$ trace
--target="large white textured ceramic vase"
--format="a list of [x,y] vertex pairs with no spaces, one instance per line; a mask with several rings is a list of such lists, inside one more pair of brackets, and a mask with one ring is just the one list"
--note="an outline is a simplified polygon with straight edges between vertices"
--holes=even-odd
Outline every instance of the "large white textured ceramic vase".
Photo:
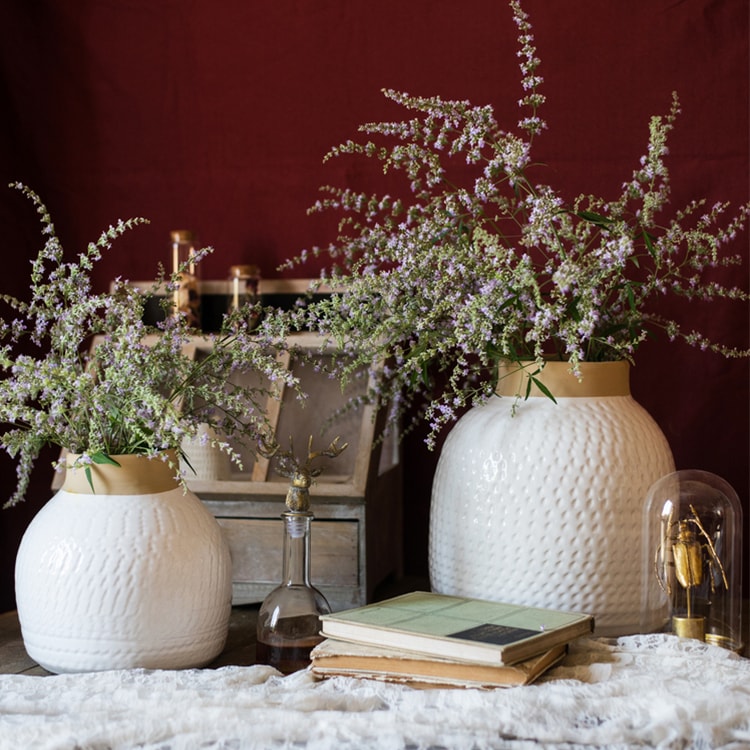
[[215,519],[192,492],[186,492],[174,479],[174,471],[162,461],[127,455],[114,457],[122,466],[92,465],[93,493],[82,469],[68,470],[62,489],[41,509],[24,534],[16,562],[16,598],[23,639],[29,655],[47,670],[58,673],[139,667],[172,669],[203,666],[217,656],[225,645],[231,608],[231,560],[228,546]]
[[650,484],[675,469],[668,443],[655,421],[630,395],[628,362],[588,363],[582,365],[582,381],[571,375],[566,362],[548,362],[540,377],[554,395],[556,404],[534,387],[528,400],[519,400],[515,414],[511,412],[516,393],[525,394],[527,375],[519,370],[500,379],[498,395],[462,416],[447,438],[438,463],[432,494],[429,547],[431,586],[436,592],[593,613],[598,635],[617,635],[638,632],[641,614],[642,509]]

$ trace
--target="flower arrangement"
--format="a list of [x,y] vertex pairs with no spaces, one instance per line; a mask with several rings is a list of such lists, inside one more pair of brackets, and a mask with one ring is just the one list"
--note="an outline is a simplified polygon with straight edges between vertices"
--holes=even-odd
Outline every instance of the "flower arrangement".
[[[142,322],[146,303],[166,284],[167,296],[163,303],[167,312],[182,269],[178,269],[165,281],[163,268],[151,289],[138,290],[119,278],[110,293],[93,294],[89,272],[117,237],[147,220],[138,217],[112,225],[72,263],[63,262],[63,250],[46,207],[35,193],[22,184],[13,184],[36,204],[46,241],[32,265],[30,302],[3,295],[0,299],[16,317],[0,320],[0,421],[7,425],[0,442],[9,455],[17,458],[18,484],[6,507],[24,499],[33,463],[44,445],[56,445],[78,455],[77,464],[117,463],[112,457],[121,454],[141,454],[167,461],[165,450],[179,450],[183,440],[199,436],[200,427],[209,421],[221,438],[213,442],[241,466],[238,446],[272,445],[264,408],[272,384],[282,381],[296,389],[296,380],[278,362],[273,343],[251,329],[252,314],[242,308],[224,316],[220,332],[206,337],[206,356],[193,357],[185,345],[196,337],[185,315],[168,314],[156,328]],[[236,373],[255,372],[270,383],[269,387],[242,384]],[[213,249],[204,248],[192,260],[198,262]]]
[[[523,115],[516,133],[501,129],[491,107],[384,90],[385,96],[411,112],[402,122],[369,123],[359,127],[366,140],[346,142],[332,149],[325,159],[355,155],[379,161],[385,172],[403,172],[411,188],[406,199],[328,186],[311,211],[341,211],[338,239],[326,248],[313,248],[312,255],[328,255],[332,262],[320,280],[337,291],[328,299],[295,311],[294,325],[314,328],[337,342],[341,353],[336,372],[344,381],[369,362],[386,362],[367,398],[400,414],[413,404],[418,394],[426,395],[431,447],[439,430],[456,418],[459,408],[480,401],[495,390],[499,361],[528,362],[531,382],[549,356],[569,362],[572,375],[580,377],[579,362],[632,359],[640,343],[654,332],[732,357],[747,356],[750,352],[724,346],[655,313],[653,301],[667,293],[690,300],[749,299],[745,292],[710,280],[712,267],[740,263],[739,256],[722,257],[721,251],[745,225],[750,207],[745,205],[730,219],[724,220],[727,203],[707,207],[698,199],[665,218],[670,192],[666,143],[680,110],[676,93],[668,114],[651,118],[647,153],[613,202],[583,194],[569,202],[550,185],[535,183],[530,175],[532,142],[547,126],[537,113],[545,100],[531,25],[518,0],[509,0],[518,33]],[[289,264],[302,263],[311,253],[306,251]]]

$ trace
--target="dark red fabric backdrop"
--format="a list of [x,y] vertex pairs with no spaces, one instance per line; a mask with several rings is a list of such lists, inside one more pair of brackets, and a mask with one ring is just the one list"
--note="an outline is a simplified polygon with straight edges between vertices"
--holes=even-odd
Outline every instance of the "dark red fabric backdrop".
[[[165,260],[169,229],[189,226],[217,250],[204,265],[204,277],[222,279],[232,263],[258,262],[267,278],[278,275],[277,264],[306,247],[326,243],[334,237],[334,218],[305,215],[322,183],[378,187],[372,168],[350,159],[321,164],[327,148],[351,136],[359,123],[401,115],[379,92],[384,87],[494,104],[500,121],[514,128],[520,91],[513,23],[503,0],[221,0],[77,0],[73,2],[7,0],[0,6],[0,222],[3,250],[2,291],[24,294],[30,261],[41,243],[35,213],[19,194],[2,186],[13,179],[27,182],[46,199],[68,252],[75,253],[114,220],[140,214],[152,220],[122,241],[96,270],[96,284],[103,289],[113,277],[152,278],[159,260]],[[527,0],[542,66],[549,130],[536,141],[536,158],[548,165],[542,177],[572,195],[587,191],[614,197],[645,151],[649,116],[668,111],[672,90],[679,92],[684,110],[670,144],[675,206],[697,197],[741,203],[749,198],[748,0]],[[680,468],[704,468],[726,477],[748,504],[748,365],[662,342],[645,344],[632,377],[634,393],[665,429]],[[424,573],[430,480],[435,460],[415,436],[406,442],[405,553],[408,572]],[[33,495],[24,506],[0,514],[0,610],[12,606],[12,565],[19,537],[32,514],[48,497],[50,470],[46,459],[37,471]],[[674,307],[685,321],[729,343],[749,346],[746,304]],[[0,456],[0,495],[7,498],[13,479],[12,462]],[[747,289],[748,264],[723,275]],[[746,234],[732,248],[748,257]]]

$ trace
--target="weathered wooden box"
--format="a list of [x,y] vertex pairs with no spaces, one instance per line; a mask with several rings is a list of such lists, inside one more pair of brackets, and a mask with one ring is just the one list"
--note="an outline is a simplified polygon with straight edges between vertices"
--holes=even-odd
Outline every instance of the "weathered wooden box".
[[[397,443],[392,438],[381,443],[375,438],[379,427],[371,407],[360,408],[336,420],[321,432],[326,421],[346,399],[337,381],[291,357],[287,365],[299,378],[308,397],[303,407],[291,392],[285,393],[280,403],[271,401],[268,412],[281,445],[287,447],[291,436],[296,453],[306,451],[311,434],[316,448],[325,447],[337,436],[349,446],[338,458],[330,460],[311,490],[311,509],[313,513],[311,574],[312,582],[324,593],[334,610],[357,606],[369,600],[376,586],[390,576],[400,576],[402,564],[402,477]],[[289,480],[276,472],[274,460],[246,457],[242,473],[233,472],[225,478],[189,479],[188,484],[216,517],[225,532],[232,552],[234,603],[258,602],[281,581],[283,529],[281,520]],[[309,334],[299,334],[295,343],[316,351],[320,340]],[[195,356],[202,356],[199,343]]]

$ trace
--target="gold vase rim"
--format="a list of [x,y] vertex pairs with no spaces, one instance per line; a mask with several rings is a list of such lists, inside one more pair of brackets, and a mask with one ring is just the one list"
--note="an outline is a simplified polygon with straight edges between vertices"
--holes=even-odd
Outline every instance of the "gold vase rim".
[[127,495],[154,494],[175,489],[180,483],[177,476],[179,465],[176,451],[166,451],[152,458],[142,454],[133,454],[111,455],[112,460],[118,465],[92,463],[87,466],[73,466],[80,454],[67,453],[65,460],[65,478],[61,489],[71,493],[91,495]]
[[[511,362],[501,363],[496,393],[501,396],[516,396],[525,397],[529,378],[531,375],[545,386],[554,398],[563,397],[605,397],[630,395],[630,363],[625,360],[606,362],[579,362],[580,378],[572,372],[570,362],[551,360],[545,362],[541,369],[533,362]],[[532,382],[529,397],[548,397],[545,393]]]

